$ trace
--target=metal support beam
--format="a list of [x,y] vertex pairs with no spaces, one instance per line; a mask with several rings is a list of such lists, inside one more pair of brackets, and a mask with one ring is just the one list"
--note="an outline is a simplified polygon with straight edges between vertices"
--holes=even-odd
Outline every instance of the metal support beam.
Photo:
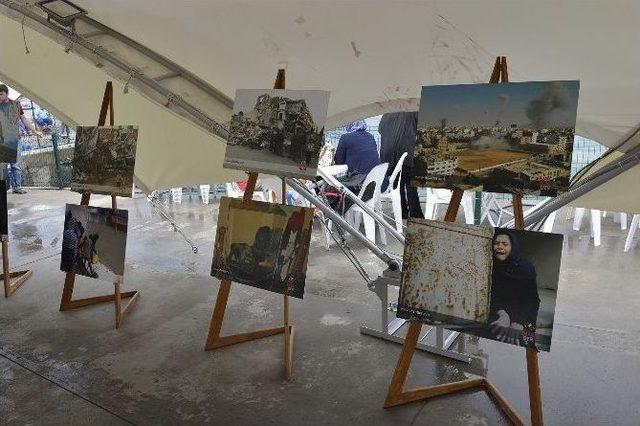
[[525,227],[535,224],[553,212],[573,201],[592,190],[604,184],[617,176],[634,167],[640,164],[640,145],[629,151],[617,160],[599,170],[584,181],[578,184],[567,192],[555,198],[551,199],[543,206],[525,218]]
[[[194,105],[186,101],[179,95],[164,87],[158,82],[100,46],[93,43],[79,35],[48,21],[47,18],[24,6],[12,0],[0,0],[0,4],[14,12],[27,18],[67,41],[69,49],[78,51],[79,47],[82,56],[95,58],[108,63],[112,66],[130,76],[133,85],[140,86],[146,90],[165,99],[165,107],[175,107],[196,124],[213,134],[223,139],[228,139],[228,129]],[[89,18],[80,18],[102,31],[144,54],[151,59],[161,62],[167,68],[180,71],[183,77],[204,90],[224,105],[231,108],[232,101],[181,67],[158,54],[109,28]]]
[[154,76],[154,80],[159,81],[161,81],[172,78],[179,77],[182,75],[179,71],[172,71],[165,74],[155,77]]
[[391,270],[398,270],[400,266],[398,261],[390,256],[353,227],[330,207],[320,200],[316,195],[311,193],[307,188],[295,179],[290,178],[286,178],[286,183],[290,186],[302,196],[319,209],[336,224],[348,232],[361,243],[366,247],[375,255],[387,264]]

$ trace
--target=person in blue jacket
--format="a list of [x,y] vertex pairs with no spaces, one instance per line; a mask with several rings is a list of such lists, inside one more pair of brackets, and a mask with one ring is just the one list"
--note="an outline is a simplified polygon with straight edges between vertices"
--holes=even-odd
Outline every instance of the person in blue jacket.
[[[347,165],[348,169],[347,177],[342,183],[351,189],[357,194],[359,186],[373,168],[381,163],[376,142],[372,134],[366,131],[367,126],[365,120],[358,120],[346,126],[347,132],[341,136],[334,157],[334,163],[337,165]],[[388,179],[386,176],[382,186],[382,191],[384,191],[388,183]]]

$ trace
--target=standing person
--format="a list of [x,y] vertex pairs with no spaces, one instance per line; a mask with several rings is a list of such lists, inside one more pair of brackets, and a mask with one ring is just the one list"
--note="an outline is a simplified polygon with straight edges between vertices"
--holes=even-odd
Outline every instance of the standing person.
[[380,158],[382,162],[390,163],[386,174],[391,174],[403,153],[407,151],[407,156],[404,161],[400,175],[400,191],[402,215],[402,219],[413,218],[424,218],[418,195],[417,188],[410,185],[410,180],[412,176],[413,160],[416,137],[418,112],[398,112],[384,114],[379,124],[379,132],[381,136]]
[[21,188],[21,169],[19,165],[21,148],[19,123],[22,123],[31,134],[40,134],[26,116],[19,102],[10,100],[8,96],[9,90],[5,84],[0,84],[0,129],[2,132],[3,146],[7,146],[13,149],[15,147],[17,159],[15,163],[6,163],[4,169],[4,179],[8,180],[13,193],[18,194],[23,194],[27,192]]

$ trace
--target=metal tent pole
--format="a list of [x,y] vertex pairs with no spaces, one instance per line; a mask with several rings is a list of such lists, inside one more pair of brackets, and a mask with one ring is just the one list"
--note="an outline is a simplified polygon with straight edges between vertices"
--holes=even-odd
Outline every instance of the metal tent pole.
[[619,159],[604,167],[588,178],[583,182],[578,184],[566,193],[550,200],[540,208],[525,218],[525,228],[541,220],[551,213],[564,206],[590,191],[602,185],[640,163],[640,145],[629,151]]

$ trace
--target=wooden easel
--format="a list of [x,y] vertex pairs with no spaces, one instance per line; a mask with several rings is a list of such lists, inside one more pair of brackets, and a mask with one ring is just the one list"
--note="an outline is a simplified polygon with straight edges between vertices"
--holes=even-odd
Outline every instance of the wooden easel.
[[9,263],[8,235],[1,235],[2,249],[2,259],[3,273],[0,278],[4,283],[4,293],[6,299],[21,286],[32,274],[32,270],[25,270],[10,272]]
[[[2,249],[2,262],[3,272],[0,278],[4,283],[4,293],[6,298],[8,297],[28,279],[32,275],[32,271],[26,270],[10,272],[9,263],[8,235],[4,233],[9,231],[6,229],[2,229],[1,241]],[[0,180],[0,197],[2,197],[2,204],[5,211],[0,213],[7,216],[6,219],[7,223],[3,224],[8,228],[7,199],[7,192],[5,180]]]
[[[118,329],[138,298],[140,292],[136,291],[121,292],[121,283],[122,277],[118,276],[114,283],[114,294],[73,300],[73,294],[75,279],[75,271],[71,271],[66,273],[65,281],[59,310],[64,311],[106,302],[114,302],[115,312],[115,328]],[[109,121],[111,126],[114,126],[113,85],[110,80],[106,85],[101,107],[98,123],[98,126],[105,126],[106,120],[107,110],[109,110]],[[83,193],[81,197],[81,205],[88,207],[91,193]],[[112,209],[116,209],[117,205],[116,196],[112,194]],[[124,298],[131,298],[128,304],[123,308],[120,301]]]
[[[405,391],[404,386],[413,355],[423,323],[411,321],[407,335],[389,387],[384,407],[388,408],[417,401],[483,387],[498,404],[514,425],[523,425],[524,423],[515,410],[493,385],[488,379],[484,377],[437,385]],[[543,425],[543,417],[537,357],[537,348],[526,348],[531,418],[532,425],[539,426]],[[497,57],[489,83],[508,82],[508,77],[506,57]],[[444,221],[455,222],[464,191],[460,190],[454,190]],[[515,219],[516,229],[524,229],[524,222],[522,202],[522,196],[513,194],[513,207]]]
[[[284,333],[284,373],[287,380],[291,378],[292,372],[293,339],[294,327],[289,324],[289,302],[287,294],[283,296],[284,308],[283,325],[278,327],[264,329],[226,336],[220,335],[231,287],[231,280],[223,279],[220,284],[214,309],[209,328],[204,350],[211,350],[244,342]],[[258,173],[251,172],[249,175],[243,198],[243,202],[248,202],[252,200],[253,195],[258,177]],[[273,89],[285,89],[285,69],[279,69]],[[286,204],[285,195],[285,182],[283,177],[282,188],[282,203]]]

